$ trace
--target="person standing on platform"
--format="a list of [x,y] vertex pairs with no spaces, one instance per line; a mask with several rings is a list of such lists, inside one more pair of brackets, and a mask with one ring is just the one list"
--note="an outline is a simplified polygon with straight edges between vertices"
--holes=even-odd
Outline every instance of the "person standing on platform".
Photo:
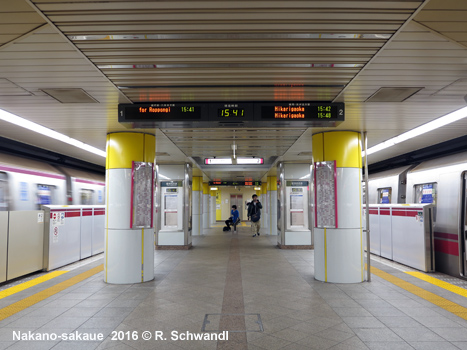
[[248,206],[248,210],[247,214],[248,216],[248,220],[251,220],[252,223],[251,228],[253,234],[253,238],[260,235],[260,226],[261,228],[260,222],[262,205],[259,201],[258,198],[259,197],[255,194],[252,195],[252,200]]

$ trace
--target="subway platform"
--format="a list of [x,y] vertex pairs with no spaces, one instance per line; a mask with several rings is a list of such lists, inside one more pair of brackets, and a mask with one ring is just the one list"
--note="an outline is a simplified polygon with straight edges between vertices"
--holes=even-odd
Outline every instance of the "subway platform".
[[237,234],[224,233],[221,226],[205,230],[203,235],[193,239],[194,247],[188,251],[155,251],[155,281],[131,285],[111,285],[103,282],[103,255],[56,271],[37,274],[0,286],[0,349],[131,349],[203,349],[295,350],[318,349],[350,350],[369,349],[467,349],[467,293],[465,281],[440,274],[425,274],[378,258],[372,260],[372,281],[358,284],[329,284],[313,280],[313,250],[281,250],[276,248],[276,236],[251,237],[250,228],[242,224]]

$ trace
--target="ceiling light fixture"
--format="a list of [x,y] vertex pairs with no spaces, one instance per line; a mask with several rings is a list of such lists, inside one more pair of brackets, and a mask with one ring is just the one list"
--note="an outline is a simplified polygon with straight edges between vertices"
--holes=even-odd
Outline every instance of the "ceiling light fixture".
[[205,164],[208,165],[219,165],[224,164],[222,165],[232,164],[232,159],[230,158],[205,158]]
[[66,143],[103,157],[106,158],[106,152],[94,147],[77,140],[65,135],[43,126],[0,109],[0,120],[2,120],[33,131],[49,137]]
[[262,158],[257,158],[253,157],[249,158],[245,157],[237,158],[237,164],[262,164],[264,163],[264,159]]
[[[467,107],[463,107],[463,108],[436,119],[406,132],[399,135],[386,141],[376,145],[372,147],[367,150],[367,155],[375,153],[379,151],[410,139],[423,134],[439,128],[467,117]],[[362,152],[362,156],[364,156],[364,152]]]
[[217,191],[218,189],[218,187],[211,187],[210,190],[213,191]]

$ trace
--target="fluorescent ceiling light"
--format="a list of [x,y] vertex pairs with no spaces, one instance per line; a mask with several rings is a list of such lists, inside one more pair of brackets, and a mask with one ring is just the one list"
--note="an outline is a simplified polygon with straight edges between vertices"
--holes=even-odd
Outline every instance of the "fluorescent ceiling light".
[[219,189],[216,187],[211,187],[210,190],[215,191]]
[[262,189],[261,187],[254,187],[254,190],[258,190],[258,191]]
[[72,138],[48,128],[15,115],[0,109],[0,119],[5,121],[19,126],[52,138],[66,143],[106,158],[106,152],[94,147]]
[[205,164],[207,165],[211,165],[228,164],[232,164],[232,162],[231,158],[206,158],[205,160]]
[[[392,146],[423,134],[434,130],[467,117],[467,107],[463,107],[463,108],[436,119],[399,135],[384,142],[376,145],[368,149],[367,152],[368,155],[375,153],[381,150]],[[364,152],[362,152],[362,156],[364,156]]]
[[262,164],[264,163],[264,159],[262,158],[239,158],[241,157],[237,158],[237,164]]

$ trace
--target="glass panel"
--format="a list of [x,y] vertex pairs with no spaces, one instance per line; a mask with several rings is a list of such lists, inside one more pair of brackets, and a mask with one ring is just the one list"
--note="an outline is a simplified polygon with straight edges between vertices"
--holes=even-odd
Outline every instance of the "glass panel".
[[378,193],[378,204],[388,204],[392,203],[391,199],[392,195],[392,188],[388,187],[390,188],[383,188],[377,189]]
[[54,196],[53,195],[55,190],[55,186],[41,184],[37,184],[37,205],[39,209],[41,204],[42,205],[49,205],[56,204],[54,200]]
[[437,209],[436,211],[437,197],[437,183],[428,183],[424,184],[418,184],[414,186],[414,193],[415,197],[413,202],[419,204],[431,203],[434,205],[433,212],[433,221],[436,222],[436,215]]
[[4,173],[0,173],[0,211],[7,211],[8,209],[8,188],[7,175]]
[[92,205],[93,203],[93,197],[94,191],[92,190],[86,189],[82,189],[80,193],[80,204],[83,205]]

